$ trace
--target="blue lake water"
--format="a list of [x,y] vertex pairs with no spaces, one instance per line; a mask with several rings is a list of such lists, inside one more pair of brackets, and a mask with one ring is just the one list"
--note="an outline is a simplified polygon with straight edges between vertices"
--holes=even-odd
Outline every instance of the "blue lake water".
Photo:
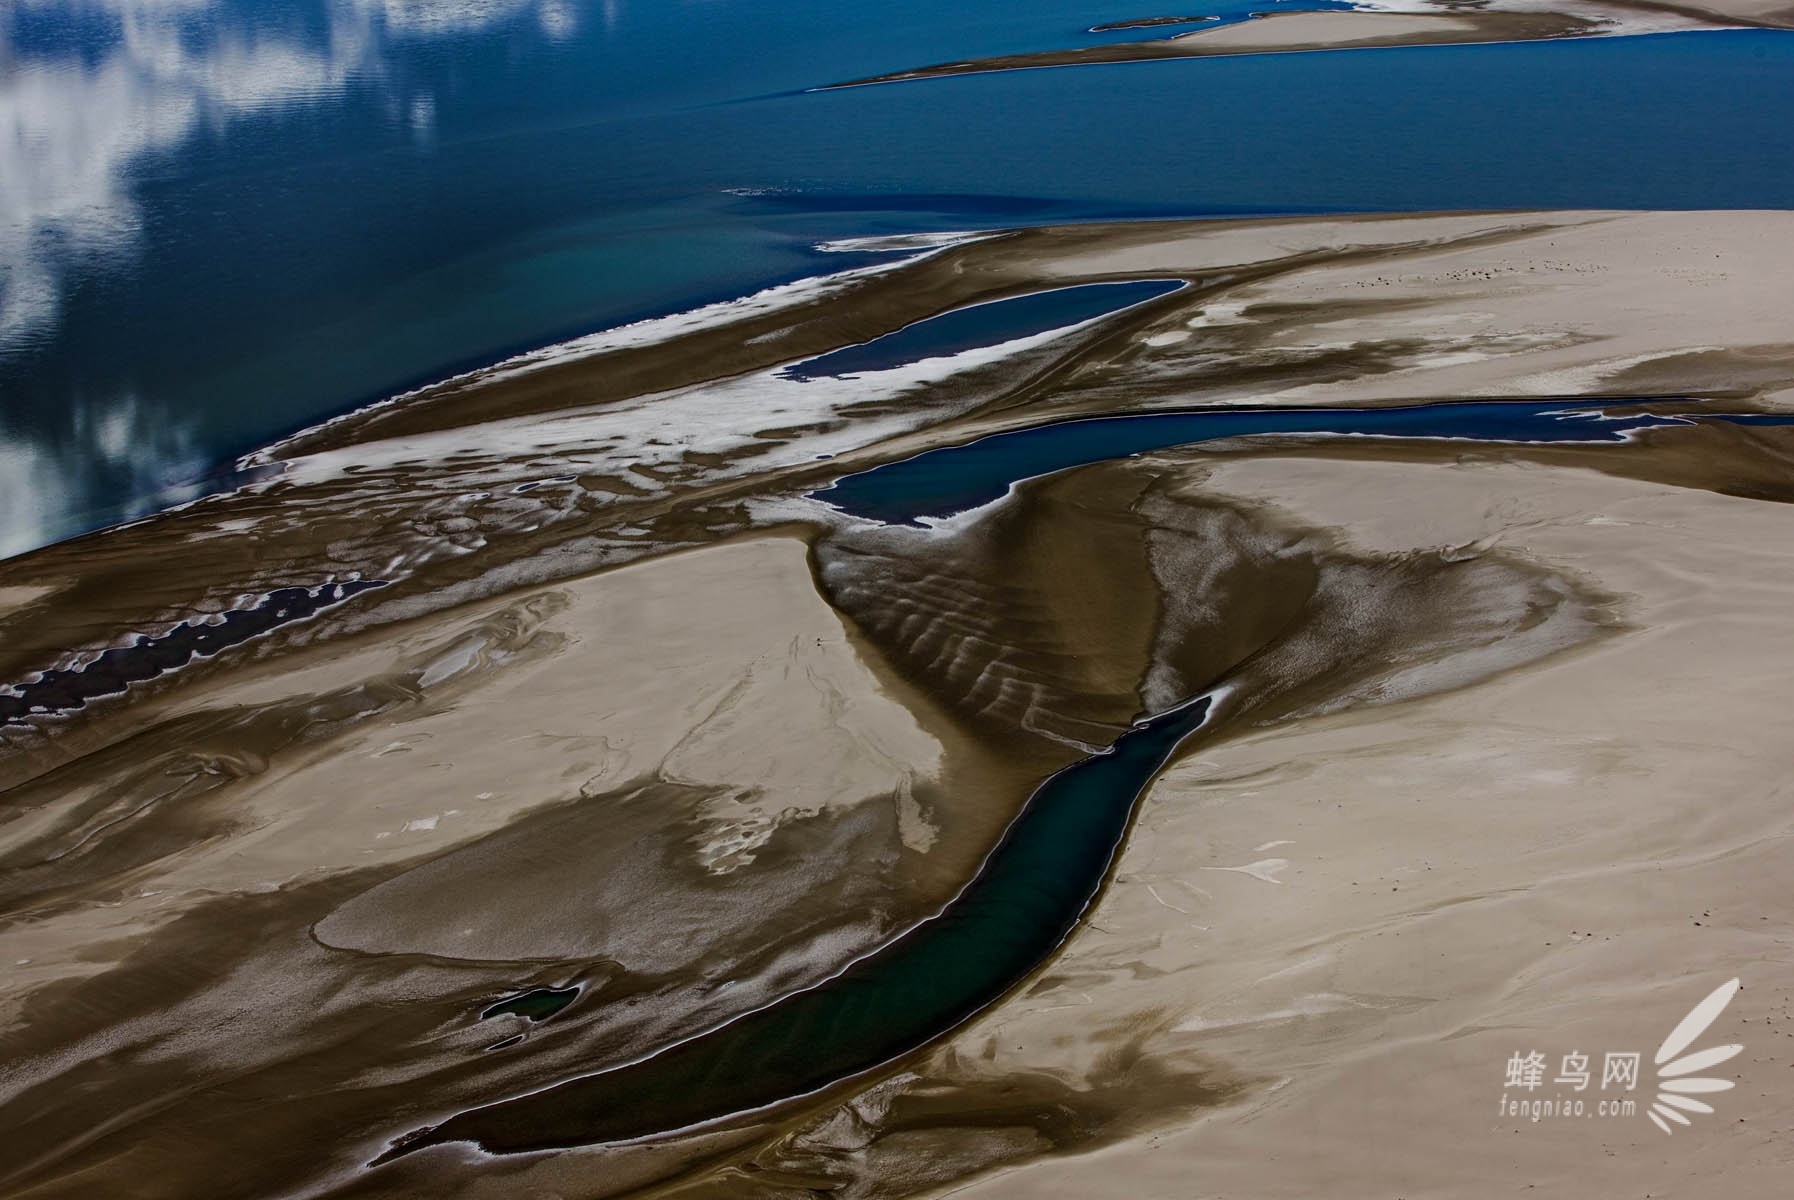
[[0,145],[0,553],[10,553],[154,508],[205,489],[219,464],[278,435],[392,391],[568,336],[869,260],[814,248],[824,238],[1142,216],[1537,206],[1794,207],[1794,34],[1748,31],[1504,45],[1294,54],[1031,70],[823,92],[804,89],[930,63],[1139,37],[1139,31],[1088,34],[1091,25],[1163,14],[1135,3],[915,0],[874,8],[809,0],[643,4],[529,0],[389,5],[366,0],[221,0],[167,6],[132,0],[35,0],[0,11],[0,112],[17,134]]
[[1142,453],[1226,438],[1281,434],[1450,439],[1516,443],[1622,442],[1636,430],[1708,420],[1767,425],[1794,424],[1794,417],[1776,414],[1702,413],[1694,402],[1678,412],[1657,412],[1631,404],[1554,399],[1478,401],[1369,408],[1241,408],[1150,412],[1065,420],[1002,432],[961,444],[941,447],[844,477],[812,495],[851,515],[886,523],[915,525],[946,519],[1002,498],[1014,483],[1074,467]]

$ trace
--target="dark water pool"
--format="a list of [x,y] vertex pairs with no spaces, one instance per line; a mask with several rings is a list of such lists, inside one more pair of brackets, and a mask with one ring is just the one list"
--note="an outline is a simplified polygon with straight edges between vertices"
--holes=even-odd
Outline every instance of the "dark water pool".
[[94,700],[124,693],[132,683],[142,682],[262,636],[280,627],[310,618],[365,591],[387,586],[384,580],[361,580],[322,584],[314,588],[292,587],[275,590],[251,606],[187,620],[160,634],[135,636],[128,644],[112,647],[77,665],[43,671],[36,678],[0,689],[0,725],[23,723],[32,715],[75,712]]
[[921,321],[862,344],[847,347],[785,367],[780,374],[797,379],[850,376],[858,372],[890,369],[930,358],[948,356],[1078,324],[1186,287],[1182,280],[1151,280],[1081,285],[1054,289],[963,307]]
[[483,1009],[478,1016],[482,1021],[506,1015],[522,1016],[533,1022],[545,1021],[560,1013],[579,996],[581,990],[577,985],[563,988],[545,987],[533,988],[505,998]]

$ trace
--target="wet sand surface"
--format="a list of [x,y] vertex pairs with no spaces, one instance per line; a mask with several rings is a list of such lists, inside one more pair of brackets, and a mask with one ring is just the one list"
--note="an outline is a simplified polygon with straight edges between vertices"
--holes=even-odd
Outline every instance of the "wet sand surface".
[[[1786,1103],[1783,838],[1785,499],[1794,492],[1794,431],[1698,422],[1588,446],[1298,437],[1244,438],[1071,469],[932,529],[861,522],[805,496],[838,476],[935,446],[1061,416],[1213,405],[1360,405],[1482,396],[1671,397],[1682,408],[1779,412],[1794,398],[1794,215],[1524,213],[1096,226],[1035,230],[928,248],[907,264],[525,357],[321,427],[264,454],[261,481],[170,513],[0,563],[0,678],[80,677],[106,651],[255,608],[280,589],[382,584],[63,712],[27,712],[0,729],[0,1013],[0,1184],[10,1196],[911,1195],[967,1186],[1022,1195],[1314,1194],[1463,1194],[1466,1180],[1688,1187],[1724,1163],[1729,1194],[1772,1194]],[[948,903],[1042,779],[1109,746],[1138,718],[1206,694],[1214,711],[1155,784],[1085,924],[986,1013],[939,1043],[797,1102],[632,1144],[491,1157],[459,1142],[366,1166],[416,1129],[638,1058],[822,980]],[[1649,1050],[1681,1013],[1730,973],[1747,988],[1716,1033],[1747,1045],[1720,1116],[1668,1142],[1640,1116],[1602,1134],[1493,1119],[1507,1054],[1576,1040]],[[1069,324],[826,377],[786,368],[969,304],[1082,283],[1174,279],[1190,286]]]

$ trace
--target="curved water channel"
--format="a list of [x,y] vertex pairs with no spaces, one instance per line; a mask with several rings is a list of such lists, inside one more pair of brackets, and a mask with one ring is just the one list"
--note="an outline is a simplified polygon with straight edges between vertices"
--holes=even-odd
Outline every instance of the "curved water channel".
[[381,1160],[448,1141],[471,1141],[492,1152],[511,1153],[638,1138],[740,1113],[819,1090],[897,1059],[977,1014],[1024,977],[1065,939],[1095,896],[1126,833],[1137,798],[1182,740],[1203,725],[1211,700],[1203,696],[1138,723],[1105,750],[1057,772],[1037,789],[968,884],[943,910],[829,979],[632,1063],[456,1116],[401,1140]]
[[[1107,748],[1054,774],[1034,792],[971,880],[941,911],[824,981],[630,1063],[467,1112],[399,1139],[379,1162],[434,1144],[466,1140],[499,1154],[633,1140],[765,1108],[884,1066],[955,1028],[994,1003],[1060,947],[1095,898],[1125,837],[1139,797],[1183,741],[1204,725],[1215,697],[1201,696],[1139,721]],[[1153,413],[1063,421],[1001,433],[849,475],[817,494],[851,515],[891,524],[945,518],[1000,498],[1019,480],[1120,456],[1225,437],[1275,433],[1315,433],[1519,443],[1624,441],[1634,430],[1706,419],[1785,423],[1794,418],[1659,410],[1663,404],[1549,400],[1466,402],[1370,409],[1267,409]]]

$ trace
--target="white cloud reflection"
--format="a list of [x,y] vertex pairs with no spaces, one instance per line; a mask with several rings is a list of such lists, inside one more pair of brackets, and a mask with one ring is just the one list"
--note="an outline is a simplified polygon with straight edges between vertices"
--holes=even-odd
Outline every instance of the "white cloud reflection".
[[[261,110],[326,101],[358,79],[379,79],[384,73],[383,40],[474,32],[532,14],[549,36],[566,36],[578,23],[567,0],[317,0],[322,22],[308,36],[277,11],[210,0],[13,0],[19,13],[88,12],[116,21],[119,35],[101,56],[84,55],[74,46],[65,57],[49,57],[0,42],[0,356],[52,334],[69,273],[76,262],[103,267],[117,264],[139,246],[143,228],[131,191],[131,171],[150,153],[177,148],[202,127]],[[428,113],[434,103],[429,96],[407,97],[401,112]]]
[[132,519],[193,498],[200,493],[207,458],[189,428],[131,394],[100,403],[71,406],[72,421],[66,436],[52,441],[0,437],[0,559],[85,531],[94,524],[93,497],[99,493],[131,496],[125,503],[104,505],[105,522]]
[[[194,421],[155,396],[74,394],[22,409],[5,392],[7,360],[29,347],[52,345],[68,289],[85,279],[130,267],[149,235],[134,194],[136,173],[156,156],[176,151],[195,137],[255,112],[332,102],[356,85],[384,86],[396,124],[426,139],[435,121],[435,97],[390,83],[387,50],[409,40],[475,33],[509,22],[536,22],[548,37],[567,36],[578,24],[567,0],[290,0],[275,4],[224,0],[0,0],[0,558],[192,498],[209,463]],[[70,31],[47,50],[42,31],[53,27]],[[31,39],[14,36],[34,23],[39,32]]]
[[572,33],[577,26],[577,14],[567,0],[354,0],[354,8],[380,13],[389,32],[404,34],[439,34],[471,31],[502,23],[524,12],[535,10],[538,22],[546,34],[556,37]]

